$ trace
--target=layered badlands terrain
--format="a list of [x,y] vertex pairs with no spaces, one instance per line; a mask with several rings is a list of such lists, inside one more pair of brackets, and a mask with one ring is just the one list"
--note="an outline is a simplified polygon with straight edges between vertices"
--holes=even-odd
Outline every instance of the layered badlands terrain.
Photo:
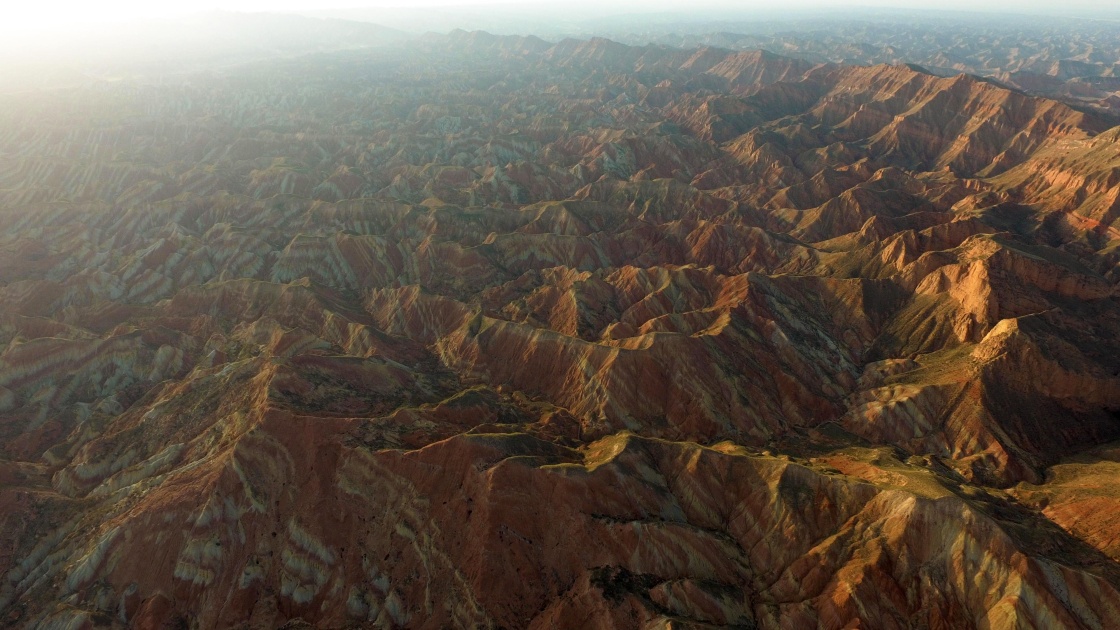
[[1000,14],[845,10],[829,17],[790,16],[780,21],[668,23],[642,29],[615,24],[620,40],[649,42],[651,34],[657,42],[683,47],[709,45],[741,50],[765,49],[820,62],[871,64],[915,63],[942,76],[969,73],[988,77],[1012,88],[1065,101],[1075,105],[1120,113],[1120,20],[1115,18],[1094,19],[1072,16],[1031,17]]
[[912,66],[816,64],[761,52],[626,46],[602,39],[558,42],[457,32],[386,51],[324,54],[150,81],[124,80],[3,97],[0,121],[0,626],[34,628],[519,627],[544,628],[1112,628],[1120,621],[1120,449],[1120,130],[1116,121],[964,75],[943,79]]

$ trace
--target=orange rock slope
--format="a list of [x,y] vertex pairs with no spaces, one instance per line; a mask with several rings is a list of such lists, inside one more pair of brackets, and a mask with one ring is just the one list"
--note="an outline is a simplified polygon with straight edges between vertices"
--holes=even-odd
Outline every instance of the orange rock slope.
[[413,41],[406,50],[358,51],[281,60],[152,82],[137,79],[4,97],[0,122],[0,625],[25,628],[526,627],[1110,628],[1120,623],[1120,533],[1105,515],[1116,510],[1120,396],[1120,220],[1115,121],[966,76],[939,79],[915,67],[818,65],[765,53],[630,47],[600,39],[559,42],[458,33]]

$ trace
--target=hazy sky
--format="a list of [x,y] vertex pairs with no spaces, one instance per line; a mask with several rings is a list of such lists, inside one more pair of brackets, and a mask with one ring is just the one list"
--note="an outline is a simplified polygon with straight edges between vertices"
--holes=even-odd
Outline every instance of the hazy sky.
[[[62,27],[72,27],[107,21],[113,22],[138,18],[165,17],[215,9],[239,11],[290,11],[379,6],[408,8],[446,6],[461,8],[483,5],[495,9],[508,8],[589,11],[599,14],[610,12],[691,10],[724,8],[738,10],[754,8],[775,9],[773,0],[580,0],[415,0],[411,2],[399,0],[133,0],[16,0],[0,11],[0,31],[28,33]],[[785,0],[779,5],[784,8],[886,7],[957,9],[1003,11],[1007,10],[1056,13],[1075,12],[1083,14],[1097,10],[1115,10],[1116,3],[1109,0],[948,0]]]

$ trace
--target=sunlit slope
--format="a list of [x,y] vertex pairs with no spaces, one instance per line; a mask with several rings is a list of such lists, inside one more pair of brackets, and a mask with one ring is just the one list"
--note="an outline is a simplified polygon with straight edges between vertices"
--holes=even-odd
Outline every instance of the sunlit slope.
[[1101,510],[1109,506],[1110,442],[1120,438],[1120,306],[1111,120],[968,77],[940,78],[909,66],[818,65],[773,55],[458,33],[424,38],[400,50],[307,56],[154,82],[139,80],[4,97],[0,130],[0,618],[13,627],[282,627],[710,627],[1107,627],[1120,616],[1120,566]]

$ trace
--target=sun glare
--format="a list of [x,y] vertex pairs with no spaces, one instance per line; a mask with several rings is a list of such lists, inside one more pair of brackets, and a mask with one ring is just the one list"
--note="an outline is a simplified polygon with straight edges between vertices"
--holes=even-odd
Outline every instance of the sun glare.
[[[312,0],[170,0],[155,2],[148,0],[48,0],[11,3],[0,13],[0,49],[29,52],[33,49],[46,50],[66,41],[70,35],[94,34],[114,24],[153,19],[164,19],[217,10],[240,12],[286,12],[307,13],[326,9],[375,8],[419,9],[437,11],[442,8],[478,9],[482,12],[533,11],[540,9],[567,14],[571,12],[586,16],[632,12],[698,10],[776,10],[774,5],[764,0],[337,0],[324,2]],[[781,10],[806,9],[835,9],[847,7],[928,9],[927,0],[785,0]],[[941,0],[940,9],[989,11],[1011,9],[1023,12],[1055,10],[1050,0],[987,0],[978,4],[972,0]],[[1102,0],[1065,0],[1062,13],[1095,14],[1107,8]]]
[[83,27],[129,21],[136,19],[170,17],[199,10],[197,6],[175,3],[156,3],[132,0],[123,0],[111,2],[80,2],[14,3],[4,10],[4,20],[0,22],[0,31],[8,35],[35,35],[50,31],[78,29]]

